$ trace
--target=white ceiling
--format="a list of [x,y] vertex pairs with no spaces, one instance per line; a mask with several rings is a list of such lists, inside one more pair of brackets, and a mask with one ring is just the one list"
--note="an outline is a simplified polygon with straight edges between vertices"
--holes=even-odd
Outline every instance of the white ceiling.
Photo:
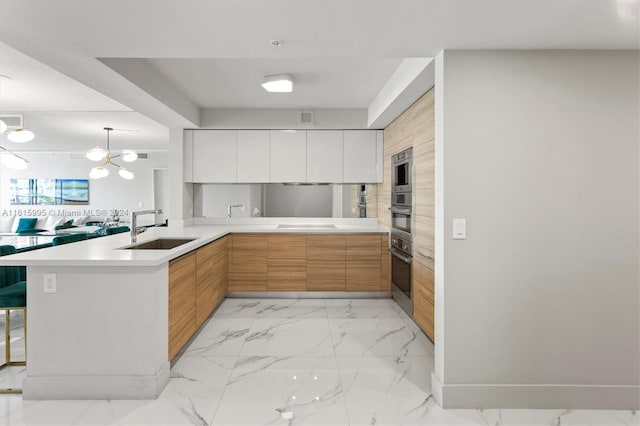
[[5,134],[0,135],[0,145],[17,152],[41,151],[48,152],[83,152],[95,146],[106,147],[106,132],[103,127],[109,127],[123,130],[112,132],[110,136],[110,145],[113,150],[134,149],[143,152],[167,150],[168,132],[167,128],[148,118],[139,113],[130,111],[80,112],[54,111],[49,112],[25,113],[25,126],[34,131],[36,137],[33,141],[26,143],[13,143],[8,140]]
[[[401,58],[286,58],[278,59],[262,58],[250,59],[148,59],[147,63],[170,82],[200,108],[366,108],[400,63]],[[273,94],[266,92],[261,86],[264,75],[290,73],[294,79],[294,93]]]
[[[153,121],[143,118],[139,112],[167,126],[187,127],[198,120],[200,108],[366,108],[402,57],[432,57],[444,49],[640,49],[638,0],[269,0],[154,0],[111,0],[107,2],[89,2],[85,0],[2,0],[3,23],[0,27],[0,40],[47,65],[0,48],[0,74],[12,74],[14,88],[2,87],[0,111],[27,112],[27,124],[35,130],[44,145],[77,148],[87,145],[87,127],[98,126],[97,135],[104,126],[139,129],[140,142],[156,147],[158,137],[166,147],[168,131]],[[297,91],[290,95],[268,95],[258,85],[262,75],[282,72],[293,73]],[[280,38],[284,43],[275,49],[268,41]],[[76,83],[52,70],[56,70],[82,83]],[[86,111],[104,111],[103,116]]]
[[131,109],[71,79],[0,42],[0,74],[6,75],[10,79],[0,79],[0,112],[27,111],[131,111]]
[[168,133],[165,127],[98,92],[1,43],[0,44],[0,74],[7,75],[10,79],[0,78],[0,113],[19,113],[23,115],[23,125],[35,132],[37,138],[26,144],[18,144],[10,142],[4,133],[0,135],[0,145],[12,150],[23,152],[32,151],[61,151],[80,152],[96,145],[104,146],[106,142],[104,127],[137,130],[136,132],[120,132],[111,135],[112,147],[117,150],[127,148],[149,151],[166,149]]

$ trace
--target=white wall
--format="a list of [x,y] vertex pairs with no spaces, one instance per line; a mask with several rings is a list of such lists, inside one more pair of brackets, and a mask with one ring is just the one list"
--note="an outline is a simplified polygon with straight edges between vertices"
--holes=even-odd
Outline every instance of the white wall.
[[169,128],[169,147],[168,160],[169,168],[168,172],[169,176],[169,226],[176,226],[178,227],[192,223],[194,215],[194,191],[193,184],[189,183],[185,183],[185,164],[190,163],[185,161],[185,131],[181,128]]
[[[201,110],[201,118],[200,127],[212,129],[367,129],[367,109],[315,109],[311,110],[303,109],[232,109],[212,108]],[[313,112],[313,123],[301,123],[300,115],[302,111]]]
[[[90,204],[79,206],[34,206],[34,208],[66,212],[65,216],[73,216],[75,212],[91,212],[95,216],[103,216],[103,211],[116,209],[130,211],[154,208],[153,175],[153,168],[167,168],[167,152],[151,152],[146,160],[140,159],[135,162],[127,164],[127,168],[135,174],[134,180],[128,181],[123,179],[118,175],[116,167],[110,168],[110,175],[102,179],[89,181],[89,190]],[[70,153],[28,153],[21,154],[30,162],[27,169],[19,171],[10,169],[0,164],[0,215],[5,213],[9,215],[16,210],[30,208],[27,206],[11,206],[9,188],[11,178],[87,178],[91,168],[98,164],[85,159],[70,159]],[[153,216],[141,216],[140,224],[152,223]]]
[[[439,121],[442,131],[436,146],[444,148],[440,165],[444,176],[439,189],[444,191],[444,250],[435,254],[444,265],[443,278],[437,276],[436,292],[443,292],[444,308],[437,311],[436,322],[444,335],[436,335],[437,353],[444,357],[434,379],[435,394],[443,400],[445,406],[583,408],[640,408],[639,129],[639,52],[557,51],[445,51],[436,81],[443,85]],[[467,240],[451,240],[452,218],[467,218]]]
[[163,214],[156,215],[156,221],[163,222],[168,218],[170,209],[169,204],[169,176],[168,169],[154,169],[153,183],[154,201],[154,208],[163,210]]

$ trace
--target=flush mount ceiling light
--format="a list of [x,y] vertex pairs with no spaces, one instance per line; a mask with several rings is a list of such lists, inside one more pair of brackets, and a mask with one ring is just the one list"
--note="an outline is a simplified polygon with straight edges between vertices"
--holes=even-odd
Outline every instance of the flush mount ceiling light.
[[280,93],[288,93],[292,92],[293,88],[293,77],[289,74],[278,74],[272,75],[265,76],[262,85],[263,88],[269,92]]
[[15,143],[23,143],[31,141],[35,138],[35,134],[30,130],[21,128],[10,131],[7,135],[7,139]]
[[[93,179],[98,179],[103,178],[109,175],[108,165],[111,165],[119,169],[118,174],[123,178],[129,180],[134,179],[134,174],[118,164],[113,162],[112,159],[121,156],[120,154],[112,155],[110,148],[110,132],[115,129],[106,126],[104,129],[107,133],[107,145],[106,150],[98,147],[93,148],[86,153],[86,158],[92,161],[105,161],[102,165],[92,168],[88,176]],[[136,160],[138,156],[133,150],[126,150],[122,152],[122,161],[131,162]]]

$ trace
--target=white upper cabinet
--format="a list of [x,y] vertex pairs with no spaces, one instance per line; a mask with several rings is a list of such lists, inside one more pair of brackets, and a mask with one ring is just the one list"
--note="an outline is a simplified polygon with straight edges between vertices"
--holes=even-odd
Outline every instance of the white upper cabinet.
[[193,182],[200,182],[233,183],[237,182],[237,142],[238,130],[199,130],[194,132],[193,143]]
[[307,182],[328,183],[343,183],[343,131],[339,130],[308,130],[307,135]]
[[269,132],[271,136],[270,151],[270,182],[282,183],[287,182],[307,182],[306,169],[306,138],[307,132],[303,130],[286,130],[278,131],[274,130]]
[[383,160],[383,131],[377,130],[185,130],[184,135],[184,181],[200,183],[335,183],[371,183],[382,182]]
[[372,130],[344,130],[344,183],[371,183],[378,182],[378,153],[377,132]]
[[270,178],[270,132],[267,130],[239,130],[238,135],[237,182],[244,183],[259,183],[268,182]]
[[193,136],[194,130],[184,130],[183,137],[183,170],[184,182],[193,182]]

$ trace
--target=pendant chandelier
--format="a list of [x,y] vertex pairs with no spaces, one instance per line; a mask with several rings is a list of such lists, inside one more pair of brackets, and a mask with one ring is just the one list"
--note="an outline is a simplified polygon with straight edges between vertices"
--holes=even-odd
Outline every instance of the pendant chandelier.
[[0,151],[3,151],[3,155],[0,156],[0,163],[12,169],[18,170],[22,170],[26,169],[29,161],[19,155],[8,149],[0,146]]
[[133,162],[138,158],[137,154],[131,150],[125,150],[120,154],[113,155],[110,150],[110,132],[115,129],[106,126],[104,129],[107,133],[106,142],[106,150],[99,147],[93,148],[86,153],[86,158],[92,161],[103,161],[102,165],[92,168],[88,176],[93,179],[98,179],[103,178],[109,175],[109,170],[106,166],[111,165],[118,168],[118,174],[123,178],[129,180],[134,179],[134,174],[122,166],[112,161],[114,158],[121,157],[122,161],[127,162]]

